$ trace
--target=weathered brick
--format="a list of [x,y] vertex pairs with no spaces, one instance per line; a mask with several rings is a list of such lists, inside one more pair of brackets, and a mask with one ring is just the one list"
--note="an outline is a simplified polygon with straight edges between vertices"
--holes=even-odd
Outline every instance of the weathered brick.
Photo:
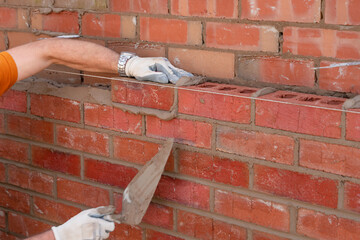
[[95,154],[105,156],[109,156],[109,136],[106,134],[99,133],[84,129],[75,128],[71,127],[58,125],[56,127],[57,137],[56,141],[59,145],[70,148]]
[[24,92],[12,90],[9,90],[1,96],[0,97],[0,109],[4,109],[13,111],[22,112],[26,112],[27,110],[27,100],[26,93]]
[[13,165],[9,165],[8,168],[8,183],[11,184],[18,186],[22,188],[28,189],[45,194],[50,195],[54,194],[53,193],[53,186],[54,180],[52,176],[37,171],[33,171],[25,168],[18,167]]
[[158,137],[163,139],[170,138],[174,138],[175,141],[179,143],[190,145],[203,148],[211,148],[212,125],[208,123],[188,120],[182,119],[175,119],[168,121],[162,120],[155,117],[147,116],[146,127],[147,131],[146,135],[150,137]]
[[336,208],[337,206],[338,188],[337,190],[338,185],[336,181],[324,178],[306,174],[304,174],[286,170],[273,168],[259,165],[255,165],[254,170],[254,188],[257,190],[262,191],[303,201],[317,204],[332,208]]
[[47,7],[52,4],[52,0],[6,0],[6,3],[10,5],[14,5],[19,6],[19,5],[26,6],[36,7],[35,6],[41,7],[39,6]]
[[242,19],[261,20],[279,21],[302,22],[319,22],[321,15],[321,0],[290,0],[276,1],[260,0],[256,1],[248,0],[242,0]]
[[351,182],[347,182],[345,185],[344,198],[344,206],[346,209],[360,213],[360,185]]
[[142,235],[142,229],[138,226],[133,226],[125,224],[116,224],[115,229],[110,235],[108,239],[111,240],[125,239],[138,240],[143,240]]
[[33,200],[34,211],[34,215],[57,223],[61,224],[67,221],[81,211],[81,209],[50,200],[37,197],[34,197]]
[[[341,112],[335,110],[340,110],[345,99],[327,97],[323,97],[307,94],[302,94],[284,91],[279,91],[262,97],[263,100],[256,100],[256,125],[261,126],[278,129],[300,133],[335,138],[341,138]],[[315,108],[317,107],[324,107],[328,109]],[[288,104],[280,103],[279,102],[285,102]]]
[[24,29],[24,30],[29,28],[30,26],[30,22],[28,18],[29,12],[29,10],[27,9],[23,9],[19,8],[17,9],[18,13],[18,20],[17,18],[18,25],[17,29]]
[[137,173],[138,171],[137,169],[120,165],[113,164],[106,162],[96,160],[92,159],[85,159],[85,176],[87,179],[91,179],[102,183],[109,184],[114,186],[118,186],[122,188],[126,188],[126,187]]
[[183,69],[190,72],[204,76],[211,77],[230,79],[234,78],[234,71],[235,57],[234,53],[223,52],[207,51],[203,50],[189,49],[169,48],[169,59],[175,66]]
[[142,116],[140,115],[129,113],[115,107],[98,105],[99,104],[84,103],[84,118],[85,124],[92,126],[104,128],[108,128],[112,130],[141,135],[142,129]]
[[6,172],[5,165],[2,163],[0,163],[0,182],[5,182],[6,180],[6,174],[5,176]]
[[1,210],[0,211],[0,227],[4,229],[6,228],[6,219],[5,212]]
[[29,118],[12,115],[7,115],[7,133],[12,135],[29,139],[42,142],[53,143],[54,139],[53,123],[48,122]]
[[0,133],[4,133],[5,131],[5,129],[4,120],[5,122],[4,117],[5,115],[2,113],[0,113]]
[[121,16],[113,14],[101,14],[89,13],[85,13],[82,18],[82,31],[83,35],[88,36],[108,37],[115,38],[121,38]]
[[141,1],[135,0],[111,0],[110,2],[111,10],[115,12],[131,12],[140,13],[159,14],[168,14],[168,11],[167,0],[139,0]]
[[238,15],[238,1],[234,0],[218,0],[214,1],[206,0],[171,0],[171,12],[173,15],[190,16],[214,17],[221,18],[236,18]]
[[349,109],[353,112],[356,112],[354,113],[346,113],[346,139],[356,141],[360,141],[360,128],[359,124],[360,120],[360,110],[356,109]]
[[[227,85],[204,84],[196,87],[191,87],[184,89],[178,89],[179,101],[178,103],[179,107],[178,111],[181,113],[205,117],[220,120],[241,123],[250,123],[251,115],[251,99],[250,101],[251,93],[257,92],[257,89]],[[231,95],[233,96],[222,95],[227,94]],[[200,92],[205,91],[207,92]]]
[[151,203],[148,208],[144,217],[142,221],[146,223],[164,228],[171,230],[173,229],[174,222],[173,209],[169,207],[157,204]]
[[199,239],[203,239],[205,240],[207,239],[211,240],[213,236],[213,220],[210,218],[205,217],[201,216],[191,213],[179,210],[178,212],[177,223],[177,231],[186,235],[192,237]]
[[225,126],[218,126],[216,133],[216,146],[217,150],[261,159],[269,161],[287,164],[292,164],[294,156],[294,140],[291,138],[286,136],[276,135],[238,129]]
[[278,52],[278,39],[279,33],[274,27],[270,26],[263,26],[242,24],[224,23],[208,22],[206,25],[206,46],[224,49],[230,49],[248,51]]
[[32,160],[33,165],[52,170],[73,175],[80,176],[80,167],[81,169],[80,157],[79,155],[71,154],[58,151],[51,149],[44,148],[36,146],[31,146]]
[[17,240],[18,238],[13,235],[8,234],[10,233],[3,232],[1,229],[0,231],[0,239],[13,240]]
[[5,40],[5,36],[3,32],[0,32],[0,51],[5,51],[6,49]]
[[326,0],[325,2],[326,6],[325,11],[325,23],[331,24],[352,25],[360,25],[360,15],[359,15],[357,10],[360,9],[360,2],[355,0]]
[[[347,66],[343,67],[339,67],[323,69],[320,69],[319,82],[319,87],[322,89],[343,92],[350,92],[360,94],[360,85],[359,81],[360,69],[358,66]],[[322,61],[320,67],[327,67],[333,64],[339,64],[335,62]]]
[[119,53],[122,52],[132,52],[136,53],[137,56],[144,57],[165,57],[165,47],[159,44],[144,43],[140,43],[115,41],[108,41],[108,43],[107,47]]
[[290,217],[289,209],[287,206],[273,202],[260,199],[220,190],[215,190],[215,212],[226,216],[257,224],[263,226],[283,231],[289,231]]
[[80,123],[81,118],[80,113],[80,102],[68,99],[58,97],[42,95],[35,94],[31,94],[31,113],[38,116],[55,119],[71,122]]
[[317,57],[323,56],[344,59],[360,59],[360,33],[352,31],[342,31],[327,29],[304,28],[292,27],[284,27],[284,38],[283,51],[284,53],[289,52],[296,55],[316,56]]
[[312,210],[305,209],[301,208],[298,212],[297,225],[297,232],[306,236],[318,239],[340,240],[345,239],[357,239],[360,234],[360,222],[338,217],[334,215],[328,215]]
[[17,18],[17,9],[14,8],[0,7],[0,28],[16,28],[18,19]]
[[29,145],[24,143],[18,142],[12,140],[4,139],[0,139],[0,157],[6,159],[24,163],[28,163],[28,151]]
[[112,81],[112,101],[120,103],[142,107],[154,108],[162,110],[169,110],[173,104],[174,100],[174,89],[165,86],[157,85],[149,85],[138,83],[129,83],[118,81]]
[[266,233],[257,231],[253,231],[253,240],[289,240],[291,239],[276,236],[271,234]]
[[181,238],[173,236],[150,229],[146,229],[146,240],[183,240],[185,239]]
[[202,33],[201,22],[189,21],[182,20],[178,19],[167,19],[144,17],[140,17],[140,39],[144,41],[183,44],[198,45],[202,44]]
[[9,213],[9,218],[8,216],[9,222],[9,230],[12,232],[23,235],[27,237],[42,233],[51,228],[51,225],[45,223],[26,216],[15,213]]
[[169,177],[163,176],[160,181],[156,190],[155,195],[162,198],[180,203],[189,206],[202,209],[209,210],[209,203],[210,191],[209,187],[199,184],[183,180],[171,178]]
[[22,45],[39,40],[41,38],[48,38],[51,36],[43,34],[39,35],[35,35],[34,33],[24,32],[8,32],[7,34],[8,36],[9,48],[13,48]]
[[213,223],[213,239],[216,240],[231,240],[235,239],[240,240],[246,240],[247,238],[247,234],[246,229],[238,226],[223,222],[214,220]]
[[5,187],[0,187],[0,206],[12,209],[18,211],[26,213],[30,213],[30,196],[27,194],[13,190],[4,188]]
[[58,198],[64,199],[70,201],[86,205],[92,207],[96,207],[104,205],[109,205],[110,200],[109,193],[107,190],[89,185],[61,178],[57,178],[57,194]]
[[360,149],[355,148],[351,147],[308,140],[302,139],[300,142],[300,165],[306,167],[323,171],[353,177],[360,178],[360,164],[358,160],[360,157]]
[[284,59],[277,57],[240,57],[239,60],[237,70],[238,68],[238,77],[246,81],[263,82],[287,85],[294,85],[301,86],[314,87],[315,81],[315,71],[311,68],[314,68],[314,62],[310,60],[288,59]]
[[206,179],[213,181],[227,184],[235,186],[248,187],[249,179],[249,171],[248,166],[244,163],[225,158],[221,158],[213,156],[200,153],[192,152],[183,150],[179,150],[178,154],[179,164],[179,172],[183,174]]
[[54,6],[58,8],[63,8],[78,9],[82,9],[101,10],[106,10],[108,7],[107,0],[75,0],[77,1],[69,0],[63,0],[59,1],[55,1]]
[[78,16],[77,12],[62,11],[62,12],[57,13],[53,12],[49,14],[47,14],[33,13],[31,17],[31,25],[32,29],[48,31],[56,32],[71,33],[75,34],[79,32]]

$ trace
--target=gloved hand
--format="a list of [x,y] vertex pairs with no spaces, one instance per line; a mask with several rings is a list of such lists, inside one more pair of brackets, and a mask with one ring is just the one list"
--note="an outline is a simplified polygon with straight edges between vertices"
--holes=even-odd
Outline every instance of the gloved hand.
[[160,83],[166,83],[170,82],[174,84],[182,77],[192,77],[192,74],[181,69],[175,67],[170,63],[168,59],[160,57],[154,58],[143,58],[136,56],[128,60],[125,67],[125,71],[126,75],[130,77],[134,77],[138,80],[147,80]]
[[[52,227],[53,232],[56,240],[100,240],[105,239],[109,237],[109,233],[115,229],[114,222],[105,220],[102,218],[114,213],[116,207],[110,206],[101,207],[85,210],[73,217],[63,224],[57,227]],[[88,215],[96,216],[97,217],[92,217]]]

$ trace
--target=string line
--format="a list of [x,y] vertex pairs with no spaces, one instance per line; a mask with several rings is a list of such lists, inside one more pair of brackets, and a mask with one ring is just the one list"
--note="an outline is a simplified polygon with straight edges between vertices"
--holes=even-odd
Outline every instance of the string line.
[[[182,87],[178,87],[174,85],[166,84],[160,86],[163,87],[174,89],[178,89],[190,91],[194,92],[205,93],[224,96],[234,97],[253,100],[268,102],[283,104],[288,105],[292,105],[311,108],[327,110],[341,112],[357,114],[360,114],[360,112],[342,109],[331,108],[327,107],[310,105],[302,104],[298,103],[288,102],[277,100],[268,99],[256,97],[249,96],[235,95],[236,94],[222,93],[209,91],[198,89],[188,88]],[[76,73],[58,70],[46,69],[44,70],[54,72],[74,75],[91,77],[103,79],[119,81],[129,83],[133,83],[147,85],[160,87],[158,83],[156,83],[148,81],[141,81],[129,79],[109,77],[93,75],[81,73]]]

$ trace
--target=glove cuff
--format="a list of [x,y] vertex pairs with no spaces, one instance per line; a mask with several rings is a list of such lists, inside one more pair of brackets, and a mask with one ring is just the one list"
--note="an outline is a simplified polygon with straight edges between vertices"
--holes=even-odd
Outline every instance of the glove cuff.
[[56,240],[61,240],[59,233],[57,229],[58,228],[54,226],[50,229],[52,230]]
[[130,76],[128,75],[127,75],[125,69],[126,71],[126,65],[127,63],[131,58],[137,56],[133,53],[129,52],[122,52],[119,58],[117,68],[118,66],[118,72],[120,76]]

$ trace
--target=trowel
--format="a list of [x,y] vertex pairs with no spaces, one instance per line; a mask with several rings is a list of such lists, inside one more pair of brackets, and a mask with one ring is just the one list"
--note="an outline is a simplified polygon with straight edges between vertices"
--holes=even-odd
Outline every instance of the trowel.
[[161,148],[157,154],[149,161],[145,164],[129,184],[124,191],[123,195],[122,206],[122,212],[119,214],[105,215],[91,215],[91,217],[103,218],[108,221],[113,221],[119,223],[125,223],[131,225],[137,225],[141,223],[143,216],[144,216],[153,196],[158,184],[165,167],[167,161],[173,146],[173,140],[168,140]]

